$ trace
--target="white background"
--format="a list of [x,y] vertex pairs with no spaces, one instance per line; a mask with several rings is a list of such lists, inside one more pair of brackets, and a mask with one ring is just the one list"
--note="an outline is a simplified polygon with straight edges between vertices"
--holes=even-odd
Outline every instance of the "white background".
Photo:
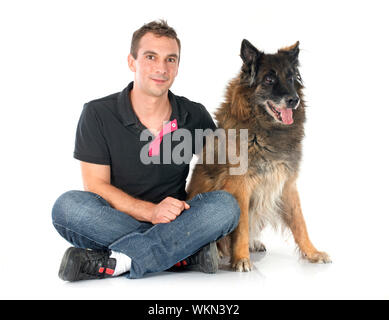
[[[388,183],[388,69],[387,10],[385,1],[199,1],[93,1],[2,1],[0,5],[0,48],[1,141],[0,298],[45,299],[69,298],[78,299],[110,298],[127,299],[319,299],[388,299],[389,240]],[[250,273],[236,273],[222,269],[216,276],[192,272],[176,274],[162,273],[137,280],[121,278],[69,284],[61,281],[57,276],[60,260],[68,245],[56,232],[51,223],[51,208],[57,197],[67,190],[82,188],[78,161],[72,158],[76,126],[84,102],[122,90],[132,78],[126,62],[133,31],[145,23],[162,17],[175,28],[182,42],[182,54],[179,74],[172,88],[173,92],[204,104],[212,114],[222,101],[227,82],[237,74],[241,65],[239,56],[240,44],[244,37],[269,54],[300,40],[301,73],[306,87],[307,113],[306,134],[299,186],[302,205],[311,239],[318,249],[327,251],[335,262],[330,265],[313,265],[298,259],[292,238],[266,229],[264,240],[268,250],[265,255],[252,255],[256,270]]]

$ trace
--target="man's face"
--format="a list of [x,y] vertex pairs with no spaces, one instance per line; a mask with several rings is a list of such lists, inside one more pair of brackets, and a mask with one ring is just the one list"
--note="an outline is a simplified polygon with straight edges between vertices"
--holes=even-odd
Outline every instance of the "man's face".
[[160,97],[166,93],[172,85],[178,72],[178,64],[179,48],[176,40],[166,37],[158,37],[151,33],[146,33],[141,39],[139,43],[138,54],[136,59],[130,54],[128,57],[128,63],[130,68],[134,73],[134,85],[146,94],[156,97]]

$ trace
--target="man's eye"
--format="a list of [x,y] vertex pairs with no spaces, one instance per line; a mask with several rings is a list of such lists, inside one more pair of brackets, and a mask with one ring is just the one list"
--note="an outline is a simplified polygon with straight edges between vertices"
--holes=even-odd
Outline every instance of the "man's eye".
[[152,55],[146,55],[146,59],[150,60],[154,60],[155,57]]
[[176,59],[174,58],[168,58],[168,62],[170,62],[175,63],[176,61]]

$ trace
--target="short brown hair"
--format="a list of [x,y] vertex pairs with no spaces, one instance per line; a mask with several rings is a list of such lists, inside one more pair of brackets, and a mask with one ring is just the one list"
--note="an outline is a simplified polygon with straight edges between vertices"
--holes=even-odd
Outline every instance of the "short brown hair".
[[179,54],[181,50],[181,46],[180,41],[177,36],[176,32],[173,28],[169,26],[165,20],[161,20],[157,21],[153,21],[143,25],[143,26],[134,32],[132,37],[130,53],[136,60],[139,47],[139,43],[142,37],[147,33],[151,33],[159,37],[167,37],[176,40],[179,48]]

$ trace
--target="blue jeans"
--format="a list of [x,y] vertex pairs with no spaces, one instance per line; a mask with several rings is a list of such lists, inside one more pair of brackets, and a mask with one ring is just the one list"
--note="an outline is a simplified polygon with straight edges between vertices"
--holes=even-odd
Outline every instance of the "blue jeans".
[[154,224],[139,221],[126,214],[111,207],[109,203],[99,195],[87,191],[71,190],[62,194],[55,202],[52,211],[53,224],[62,237],[76,247],[94,249],[108,249],[126,254],[132,259],[131,269],[127,276],[129,278],[140,278],[146,274],[166,270],[196,252],[204,246],[232,232],[238,224],[240,213],[240,209],[236,200],[230,193],[223,191],[214,191],[199,194],[187,202],[191,207],[183,211],[173,222],[162,224]]

